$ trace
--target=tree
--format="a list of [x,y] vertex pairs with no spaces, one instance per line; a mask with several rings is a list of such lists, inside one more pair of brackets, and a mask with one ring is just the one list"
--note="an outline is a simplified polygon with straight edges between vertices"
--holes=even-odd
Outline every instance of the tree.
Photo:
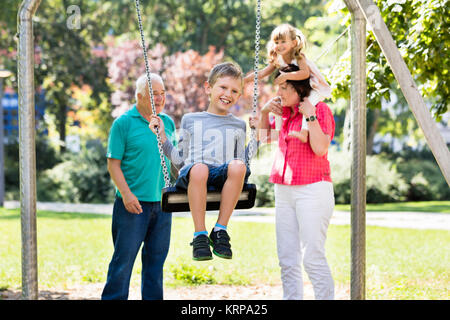
[[[66,137],[67,115],[73,104],[74,86],[81,87],[86,84],[92,88],[92,98],[87,108],[93,108],[100,104],[103,97],[108,96],[109,88],[106,82],[107,75],[106,58],[95,54],[92,48],[100,43],[103,35],[96,32],[96,21],[89,19],[88,13],[77,18],[76,13],[67,14],[70,4],[66,1],[54,1],[44,1],[39,8],[39,18],[35,23],[35,34],[36,44],[40,54],[40,60],[36,65],[36,77],[37,83],[42,83],[46,93],[47,111],[54,115],[62,151],[66,150],[64,142]],[[80,19],[83,18],[78,25],[70,19]]]
[[[65,0],[50,0],[41,2],[34,20],[35,48],[35,87],[42,86],[46,94],[46,112],[54,116],[61,147],[61,151],[65,151],[65,145],[67,114],[74,103],[73,96],[75,87],[81,87],[87,84],[92,88],[91,98],[86,106],[88,108],[95,108],[109,96],[109,88],[106,82],[107,75],[106,60],[103,56],[96,54],[93,48],[102,43],[104,28],[99,27],[99,22],[96,18],[97,13],[90,10],[98,6],[92,1],[79,1],[80,6],[74,5]],[[0,15],[2,19],[1,24],[7,27],[1,34],[2,47],[5,54],[0,62],[12,70],[17,70],[16,45],[14,38],[16,32],[17,14],[19,7],[19,1],[7,0],[5,13]],[[10,85],[17,87],[16,77],[12,77]],[[103,115],[108,116],[109,112]]]
[[[448,69],[450,62],[449,58],[450,36],[448,32],[450,21],[448,13],[449,0],[438,1],[412,0],[383,1],[379,0],[376,3],[405,61],[425,100],[431,104],[431,112],[436,121],[440,121],[443,114],[448,111],[450,75]],[[398,110],[390,114],[404,115],[412,118],[412,112],[402,110],[405,101],[393,74],[381,50],[372,33],[368,30],[367,37],[367,104],[369,108],[368,137],[373,139],[374,132],[383,131],[388,127],[401,129],[404,136],[417,129],[417,123],[408,121],[409,125],[405,125],[405,120],[396,124],[399,118],[379,118],[388,114],[376,110],[381,109],[382,101],[391,101],[392,95],[399,96],[400,102],[397,106]],[[340,59],[330,76],[330,81],[333,85],[333,97],[349,99],[350,77],[350,51],[348,50]],[[347,8],[341,10],[342,13],[348,13]],[[373,145],[373,141],[369,141],[368,146]]]

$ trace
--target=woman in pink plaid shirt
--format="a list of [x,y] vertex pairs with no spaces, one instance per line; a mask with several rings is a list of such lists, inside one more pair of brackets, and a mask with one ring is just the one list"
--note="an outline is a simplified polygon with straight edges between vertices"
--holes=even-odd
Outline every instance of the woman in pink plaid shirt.
[[[275,184],[276,233],[277,239],[277,251],[280,265],[284,299],[303,299],[302,263],[312,283],[316,299],[334,300],[334,282],[325,255],[325,243],[327,230],[334,207],[334,194],[330,174],[330,167],[327,157],[327,151],[334,134],[335,125],[332,113],[328,106],[322,102],[312,105],[308,99],[311,89],[309,79],[298,81],[289,80],[278,85],[277,97],[268,101],[262,109],[259,124],[260,139],[264,140],[271,136],[270,131],[275,129],[275,123],[269,120],[269,112],[282,116],[283,121],[278,138],[278,145],[269,181]],[[303,116],[308,121],[309,137],[307,142],[303,143],[299,138]],[[298,70],[298,66],[290,65],[280,71],[291,72]],[[262,137],[264,131],[268,136]]]

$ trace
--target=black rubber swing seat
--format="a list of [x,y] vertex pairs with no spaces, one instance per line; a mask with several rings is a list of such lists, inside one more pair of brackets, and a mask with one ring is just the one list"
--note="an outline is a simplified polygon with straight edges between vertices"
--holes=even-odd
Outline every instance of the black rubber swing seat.
[[[162,211],[167,212],[188,212],[190,209],[186,190],[174,187],[168,187],[162,189],[162,196],[161,203]],[[237,203],[235,209],[249,209],[254,206],[256,197],[256,184],[244,184],[244,185]],[[221,198],[221,191],[209,186],[208,188],[206,210],[219,210]]]

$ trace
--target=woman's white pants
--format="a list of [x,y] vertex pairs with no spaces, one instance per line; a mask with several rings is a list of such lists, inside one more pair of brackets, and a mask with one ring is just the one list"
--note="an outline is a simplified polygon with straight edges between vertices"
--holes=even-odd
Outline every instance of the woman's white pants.
[[315,299],[320,300],[334,300],[334,282],[325,255],[325,244],[328,225],[334,209],[334,195],[332,182],[321,181],[313,184],[296,186],[275,184],[276,233],[278,258],[281,269],[281,277],[283,288],[283,299],[290,300],[303,300],[302,262],[314,289]]

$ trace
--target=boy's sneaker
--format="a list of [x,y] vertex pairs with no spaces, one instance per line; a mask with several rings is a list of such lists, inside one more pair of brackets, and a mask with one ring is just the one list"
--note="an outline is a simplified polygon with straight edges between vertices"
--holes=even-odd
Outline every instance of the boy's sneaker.
[[207,235],[201,234],[194,238],[192,242],[189,244],[193,246],[193,260],[200,261],[207,260],[211,260],[212,256],[211,251],[209,247],[209,239]]
[[226,259],[232,259],[232,254],[230,242],[230,238],[226,230],[221,229],[217,231],[212,230],[210,236],[210,243],[213,248],[213,253],[217,256]]

